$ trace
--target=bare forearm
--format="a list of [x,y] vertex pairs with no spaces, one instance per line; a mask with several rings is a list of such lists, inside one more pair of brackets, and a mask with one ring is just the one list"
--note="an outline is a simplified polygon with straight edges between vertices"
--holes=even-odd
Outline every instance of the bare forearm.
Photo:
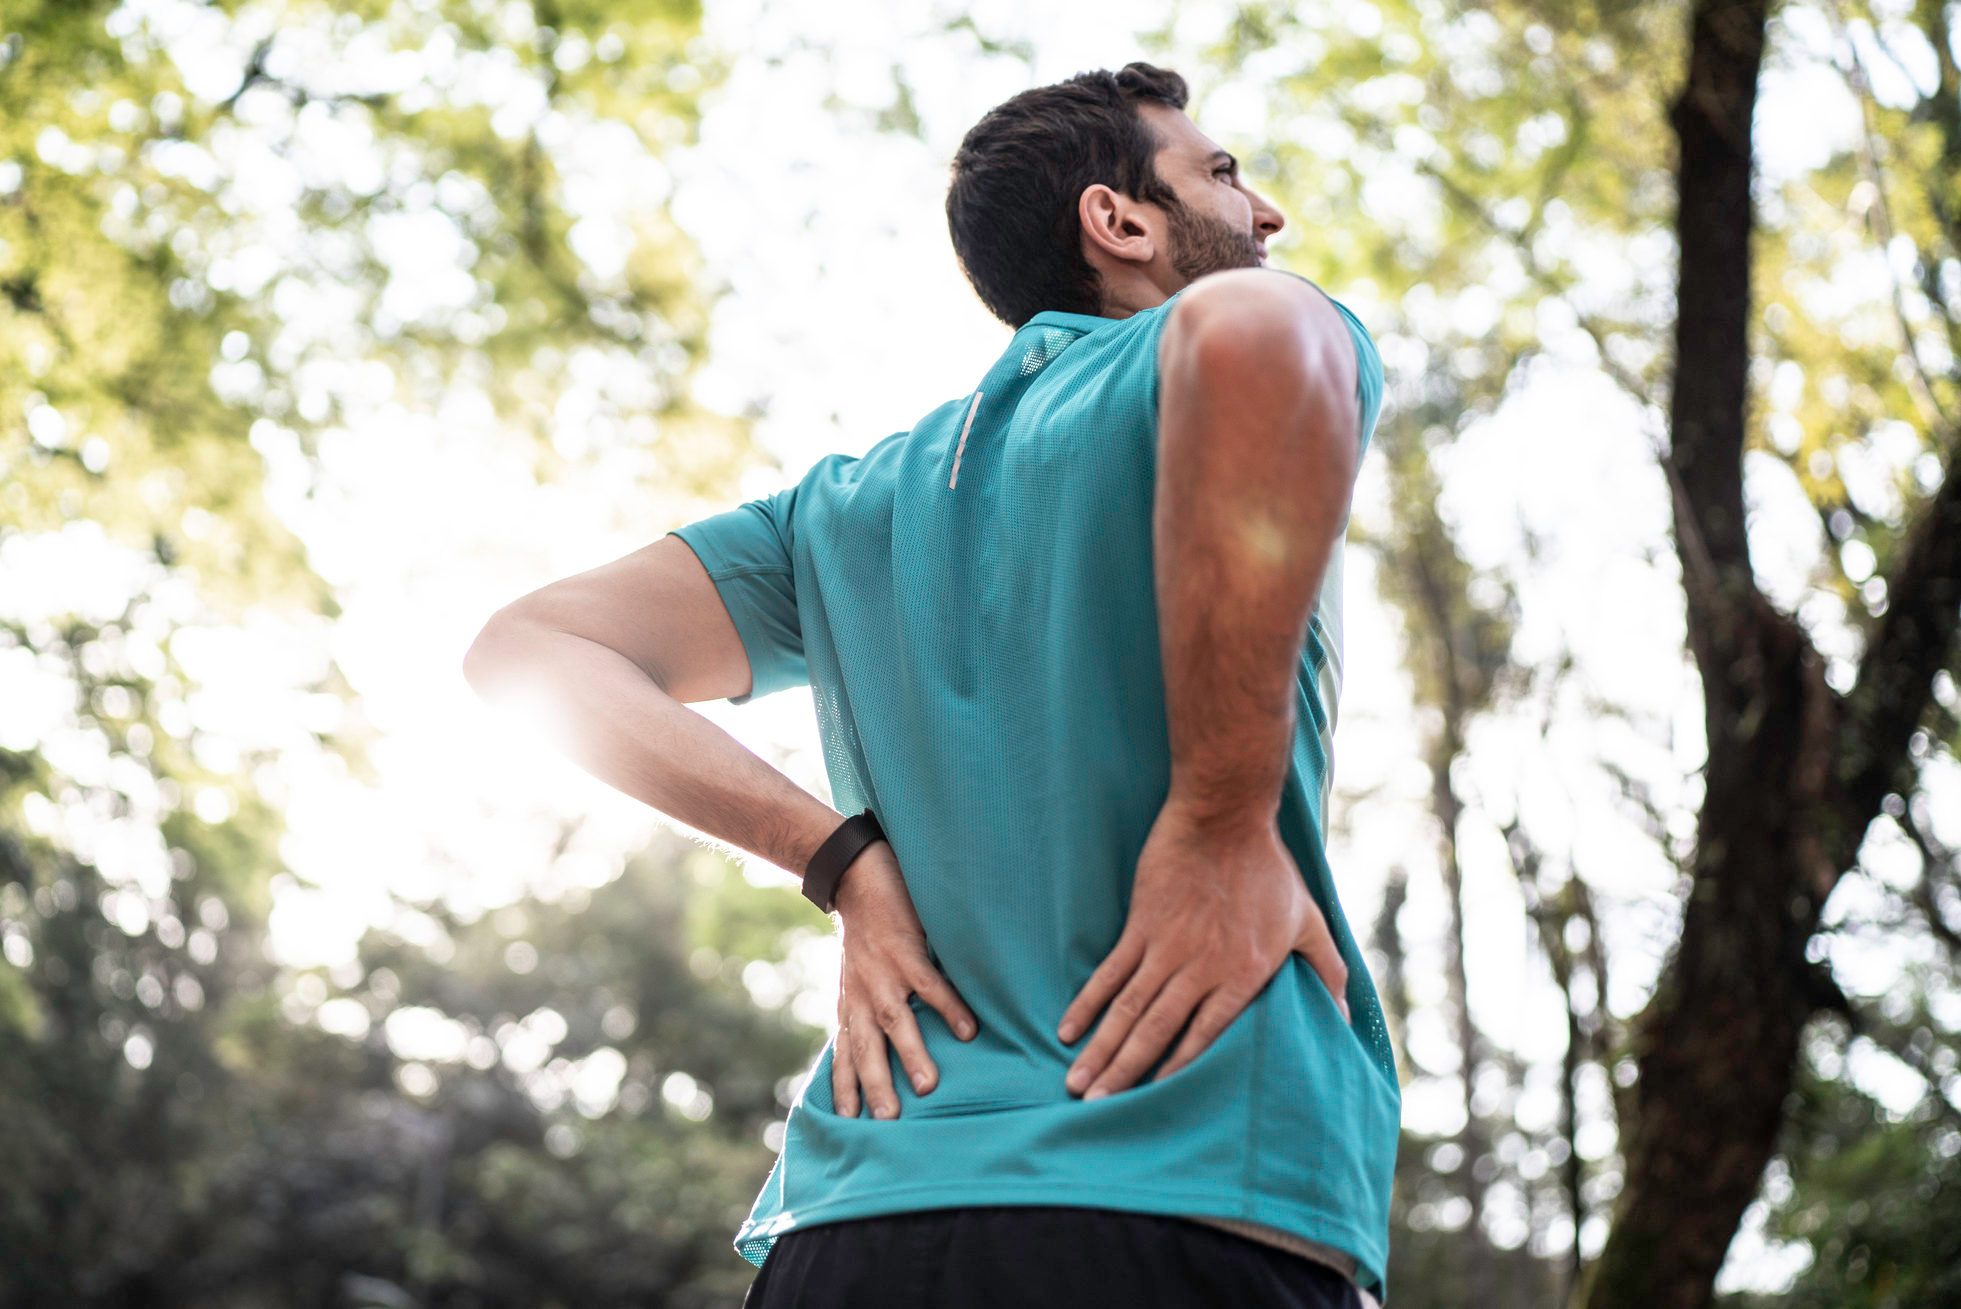
[[1154,504],[1155,569],[1171,751],[1171,798],[1211,817],[1266,820],[1276,809],[1291,747],[1298,663],[1310,614],[1347,512],[1357,447],[1353,352],[1344,338],[1310,337],[1281,349],[1235,350],[1217,343],[1170,351],[1163,360],[1160,458]]
[[517,620],[485,628],[466,659],[466,676],[482,696],[497,703],[521,697],[533,700],[550,723],[555,744],[595,777],[693,828],[799,875],[844,816],[807,792],[703,716],[667,694],[634,663],[608,647],[579,636]]

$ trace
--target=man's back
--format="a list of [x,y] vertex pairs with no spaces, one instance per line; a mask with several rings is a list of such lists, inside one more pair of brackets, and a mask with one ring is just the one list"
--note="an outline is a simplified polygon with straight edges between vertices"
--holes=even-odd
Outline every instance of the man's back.
[[[1187,1067],[1094,1102],[1073,1099],[1062,1083],[1075,1049],[1055,1038],[1056,1020],[1123,931],[1135,860],[1168,790],[1170,761],[1152,565],[1158,338],[1174,298],[1123,320],[1046,311],[1030,320],[971,391],[859,457],[826,456],[793,488],[681,529],[720,589],[750,658],[754,696],[809,680],[837,809],[877,809],[937,964],[980,1020],[976,1038],[959,1042],[929,1005],[912,1003],[940,1082],[920,1097],[895,1073],[899,1118],[843,1117],[833,1110],[828,1043],[790,1116],[783,1151],[735,1245],[759,1265],[780,1233],[815,1223],[955,1205],[1067,1204],[1250,1220],[1353,1255],[1365,1286],[1381,1281],[1399,1106],[1393,1061],[1362,960],[1335,900],[1322,846],[1333,715],[1339,688],[1339,558],[1331,566],[1300,662],[1295,738],[1278,824],[1354,975],[1352,1028],[1303,959],[1293,955],[1241,1015]],[[1362,440],[1374,427],[1382,374],[1367,333],[1344,311],[1357,347]]]

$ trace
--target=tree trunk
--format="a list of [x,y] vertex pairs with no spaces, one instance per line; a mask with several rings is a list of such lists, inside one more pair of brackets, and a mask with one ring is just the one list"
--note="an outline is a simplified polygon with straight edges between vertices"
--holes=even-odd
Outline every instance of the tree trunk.
[[[1713,1301],[1713,1282],[1775,1145],[1805,1023],[1822,1004],[1844,1004],[1825,970],[1805,958],[1826,900],[1887,794],[1911,789],[1910,736],[1929,709],[1933,674],[1953,658],[1961,619],[1961,434],[1947,427],[1933,434],[1947,457],[1943,483],[1921,508],[1885,578],[1887,607],[1869,626],[1857,683],[1841,698],[1824,683],[1821,660],[1796,622],[1765,601],[1751,579],[1741,492],[1748,363],[1751,123],[1764,44],[1767,0],[1695,0],[1688,80],[1670,115],[1678,137],[1678,314],[1668,473],[1687,609],[1688,639],[1703,682],[1708,748],[1703,799],[1680,941],[1632,1038],[1640,1074],[1622,1141],[1626,1177],[1611,1235],[1579,1298],[1585,1309],[1702,1309]],[[1961,121],[1954,122],[1950,154],[1961,159]]]
[[1764,45],[1767,0],[1698,0],[1693,9],[1689,77],[1670,114],[1679,142],[1677,227],[1680,257],[1670,459],[1691,646],[1702,676],[1709,752],[1690,892],[1680,942],[1633,1037],[1639,1074],[1633,1123],[1623,1125],[1624,1184],[1613,1229],[1582,1295],[1586,1309],[1701,1309],[1712,1302],[1714,1279],[1774,1147],[1804,1023],[1811,1012],[1804,953],[1820,904],[1799,891],[1798,869],[1807,866],[1806,794],[1823,786],[1815,763],[1829,742],[1830,696],[1804,633],[1760,598],[1751,576],[1743,514],[1742,471],[1750,311],[1751,121]]

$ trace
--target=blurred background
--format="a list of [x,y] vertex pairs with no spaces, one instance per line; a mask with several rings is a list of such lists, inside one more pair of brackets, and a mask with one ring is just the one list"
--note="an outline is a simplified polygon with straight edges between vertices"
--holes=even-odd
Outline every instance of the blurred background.
[[[942,213],[947,161],[979,115],[1022,88],[1143,57],[1189,79],[1192,115],[1289,219],[1272,255],[1355,309],[1380,343],[1391,391],[1354,503],[1331,861],[1392,1019],[1406,1094],[1390,1293],[1399,1308],[1651,1304],[1610,1246],[1627,1191],[1654,998],[1697,994],[1676,947],[1702,887],[1728,874],[1704,803],[1713,751],[1665,475],[1678,305],[1674,99],[1691,61],[1692,5],[1615,0],[770,4],[757,0],[6,0],[0,8],[0,1304],[153,1306],[736,1305],[756,1271],[730,1248],[836,1010],[835,932],[782,870],[729,852],[590,778],[466,688],[461,654],[498,605],[877,442],[971,385],[1007,341],[956,268]],[[1951,475],[1961,333],[1961,114],[1950,6],[1937,0],[1788,0],[1771,6],[1755,111],[1750,353],[1740,469],[1753,583],[1815,651],[1829,693],[1851,704],[1925,504]],[[1898,768],[1809,907],[1796,1052],[1770,1071],[1768,1163],[1727,1210],[1683,1193],[1723,1304],[1839,1307],[1961,1304],[1961,727],[1952,642],[1898,699]],[[808,690],[697,708],[828,800]],[[1760,993],[1746,941],[1733,958],[1742,1033]],[[1765,1071],[1705,1058],[1705,1088]],[[1748,736],[1780,708],[1736,708]]]

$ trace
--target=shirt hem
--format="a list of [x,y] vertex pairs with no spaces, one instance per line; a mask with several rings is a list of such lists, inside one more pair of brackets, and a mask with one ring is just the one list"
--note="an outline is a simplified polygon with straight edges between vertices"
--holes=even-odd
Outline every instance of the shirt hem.
[[[1095,1208],[1179,1218],[1222,1217],[1272,1226],[1345,1253],[1356,1261],[1355,1283],[1381,1300],[1383,1283],[1378,1242],[1367,1239],[1359,1227],[1342,1216],[1259,1193],[1252,1198],[1195,1190],[1157,1190],[1126,1185],[1119,1193],[1092,1187],[1074,1188],[1045,1180],[1009,1185],[965,1186],[953,1197],[940,1185],[887,1188],[809,1205],[756,1222],[745,1222],[735,1235],[734,1250],[759,1269],[777,1237],[802,1228],[891,1213],[992,1204],[1021,1204]],[[893,1204],[900,1197],[937,1197],[934,1203]]]

